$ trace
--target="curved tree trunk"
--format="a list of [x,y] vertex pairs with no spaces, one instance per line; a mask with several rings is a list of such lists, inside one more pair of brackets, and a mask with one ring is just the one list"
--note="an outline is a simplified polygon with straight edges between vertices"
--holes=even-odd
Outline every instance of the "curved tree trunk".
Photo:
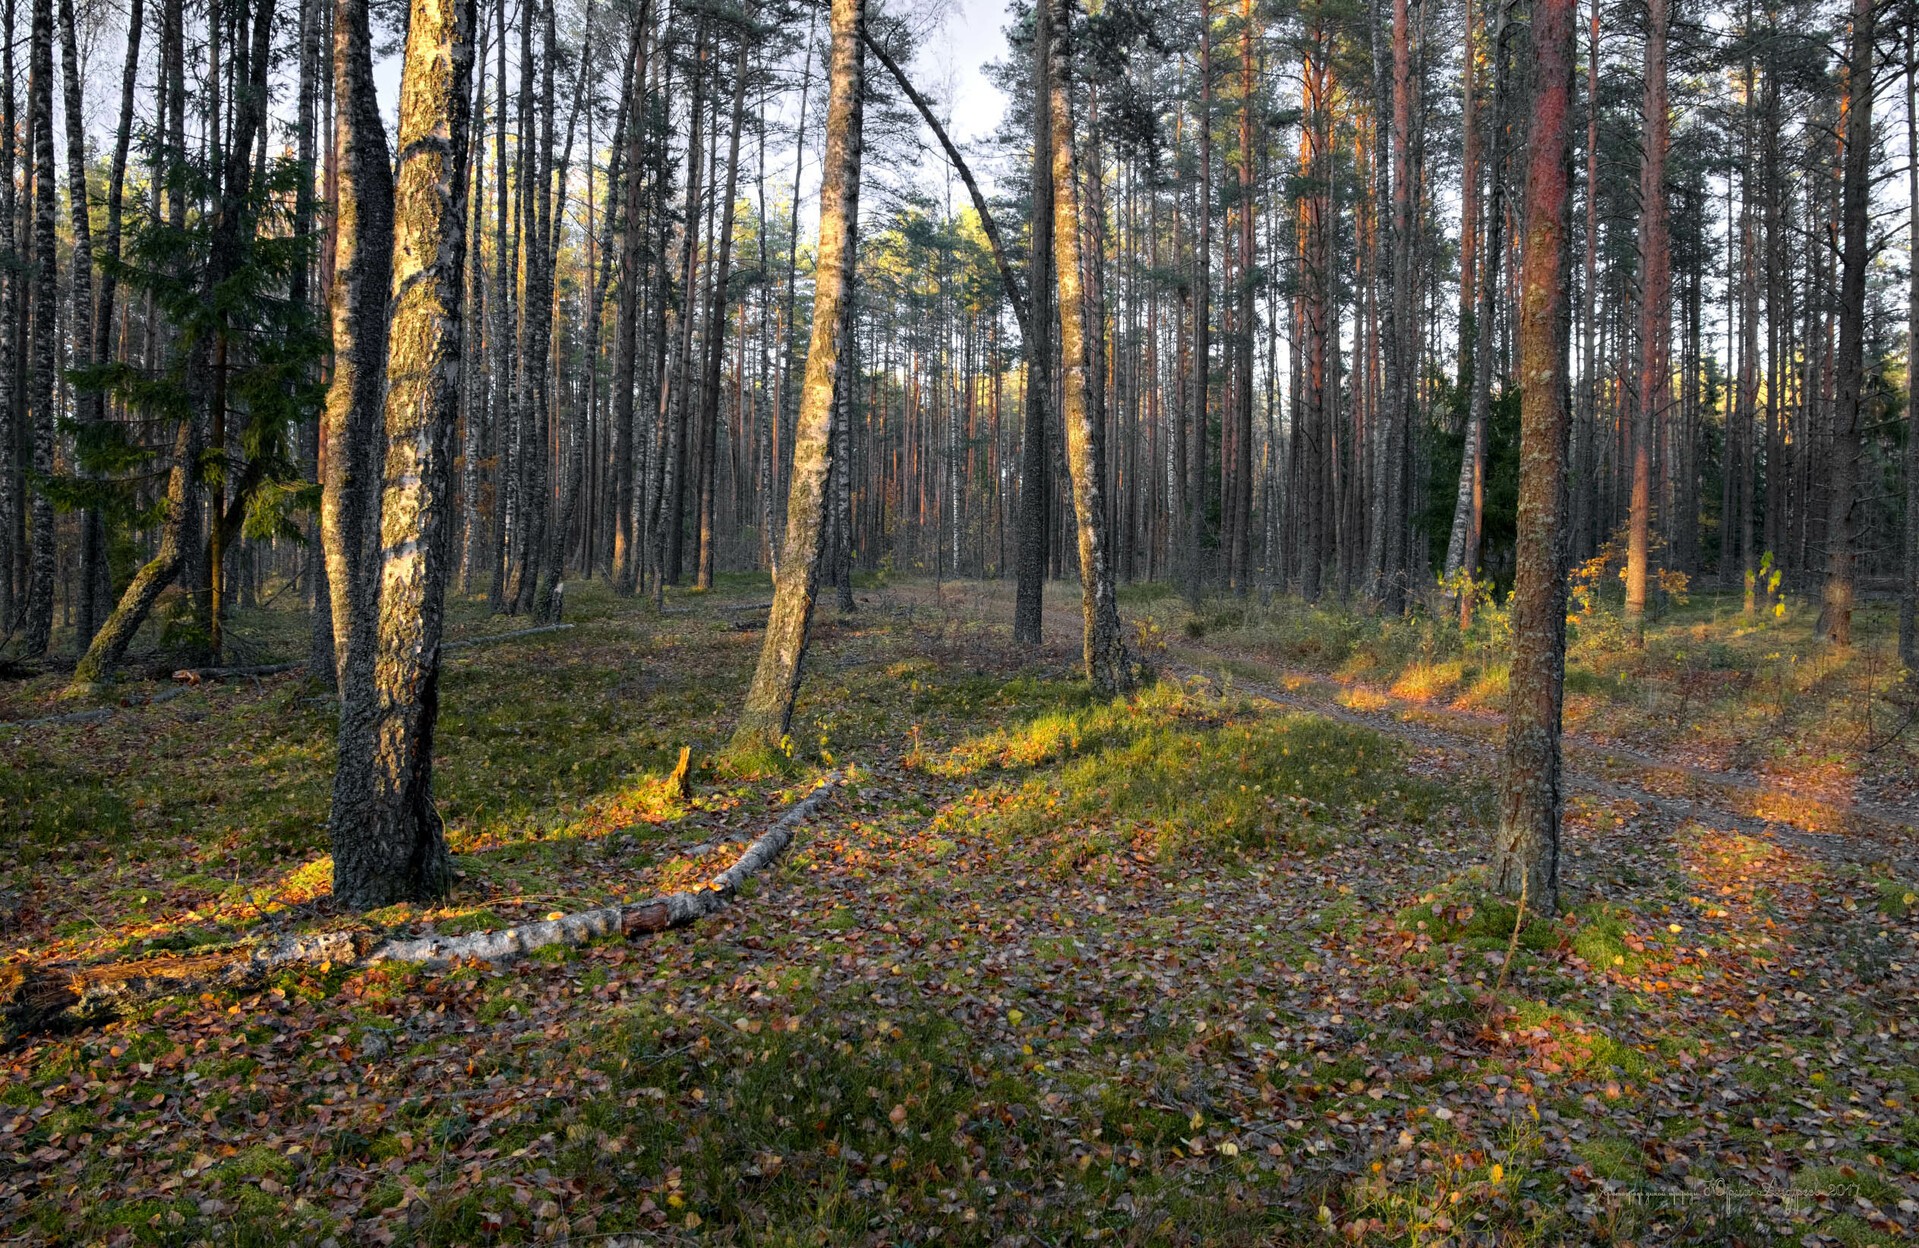
[[855,263],[862,140],[861,31],[864,21],[864,0],[832,0],[827,145],[820,201],[820,227],[812,328],[794,447],[794,461],[780,571],[759,661],[733,741],[737,749],[777,749],[789,730],[821,565],[832,460],[832,413],[838,386],[843,383],[841,358],[851,311],[850,300]]

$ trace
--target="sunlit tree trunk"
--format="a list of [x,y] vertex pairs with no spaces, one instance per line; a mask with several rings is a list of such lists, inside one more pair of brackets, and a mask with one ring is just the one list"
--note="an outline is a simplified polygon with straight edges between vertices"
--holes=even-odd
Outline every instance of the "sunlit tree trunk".
[[1089,327],[1082,277],[1080,191],[1076,163],[1068,41],[1072,0],[1058,0],[1048,40],[1035,51],[1048,57],[1054,220],[1053,243],[1061,340],[1061,416],[1072,483],[1084,620],[1083,656],[1086,674],[1096,692],[1109,695],[1131,689],[1134,679],[1118,617],[1116,593],[1106,536],[1105,461],[1099,415],[1088,401],[1089,335],[1103,326],[1103,310]]
[[374,80],[368,0],[338,0],[334,10],[335,137],[339,182],[332,300],[333,366],[321,428],[322,499],[321,518],[333,628],[336,687],[342,699],[341,739],[369,730],[366,723],[348,724],[346,713],[364,714],[369,708],[354,694],[371,680],[378,588],[376,567],[382,461],[380,442],[386,382],[387,321],[393,257],[393,179],[385,129],[381,119]]
[[1650,544],[1652,445],[1656,418],[1665,407],[1670,381],[1668,296],[1671,258],[1664,182],[1669,130],[1666,51],[1668,0],[1648,0],[1648,31],[1645,48],[1640,195],[1641,211],[1638,234],[1640,281],[1640,361],[1637,402],[1631,421],[1629,506],[1625,617],[1637,643],[1643,644]]
[[855,265],[862,139],[862,46],[865,0],[831,0],[829,94],[812,327],[794,445],[794,459],[780,569],[760,657],[733,740],[736,748],[777,749],[789,730],[820,572],[827,518],[829,478],[833,470],[832,415],[838,386],[848,383],[841,368]]
[[1568,311],[1567,254],[1571,88],[1576,0],[1535,0],[1532,11],[1532,72],[1534,77],[1518,331],[1521,433],[1515,584],[1511,598],[1512,656],[1504,767],[1500,787],[1500,818],[1493,867],[1495,888],[1550,916],[1558,915],[1558,843],[1562,801],[1560,785],[1566,594],[1564,532],[1569,415],[1566,368]]
[[432,803],[433,742],[437,718],[443,608],[451,551],[453,497],[451,468],[458,413],[469,113],[475,15],[474,0],[413,0],[400,91],[388,365],[390,386],[385,407],[385,472],[380,506],[379,619],[373,681],[345,693],[367,705],[372,727],[363,753],[341,754],[329,822],[336,903],[357,910],[440,895],[450,883],[451,868],[439,816]]

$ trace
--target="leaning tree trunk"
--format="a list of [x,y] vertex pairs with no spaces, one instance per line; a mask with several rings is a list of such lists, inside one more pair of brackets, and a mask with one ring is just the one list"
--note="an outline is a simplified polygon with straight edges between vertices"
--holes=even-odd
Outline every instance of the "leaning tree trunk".
[[368,0],[337,0],[334,16],[334,70],[340,187],[335,225],[335,281],[332,295],[333,367],[321,428],[321,532],[329,590],[336,686],[342,700],[341,738],[370,730],[368,723],[350,724],[346,712],[367,709],[353,694],[371,681],[379,586],[375,576],[381,462],[379,442],[385,384],[386,324],[393,258],[393,182],[385,129],[380,117],[374,80]]
[[1088,356],[1089,328],[1081,267],[1080,191],[1077,178],[1067,38],[1072,0],[1058,0],[1049,40],[1035,51],[1049,59],[1049,102],[1054,213],[1054,251],[1061,339],[1062,397],[1061,408],[1076,519],[1084,628],[1084,666],[1095,691],[1108,696],[1132,688],[1133,675],[1118,617],[1116,592],[1106,540],[1105,471],[1102,430],[1088,399]]
[[180,420],[175,436],[166,495],[166,512],[157,553],[141,567],[95,635],[76,667],[70,691],[77,694],[93,692],[116,672],[128,647],[156,601],[180,573],[188,543],[196,539],[199,530],[198,497],[193,470],[199,459],[198,423],[189,418]]
[[[131,582],[76,667],[72,689],[89,691],[110,677],[162,591],[185,571],[200,533],[196,476],[202,448],[199,417],[189,412],[176,433],[167,497],[167,514],[158,551]],[[201,283],[202,297],[209,300],[232,278],[242,257],[242,242],[252,225],[246,209],[250,199],[253,143],[266,114],[267,41],[271,28],[274,0],[259,0],[249,81],[234,110],[232,146],[222,176]],[[211,353],[204,341],[188,347],[185,363],[189,401],[197,404],[210,390]],[[170,53],[169,119],[170,150],[180,152],[182,116],[177,95],[183,90],[174,71],[180,58]],[[169,218],[176,229],[185,226],[185,196],[176,191],[169,198]],[[166,7],[167,48],[177,53],[178,7],[171,3]]]
[[431,789],[444,599],[451,553],[454,437],[458,422],[469,117],[475,0],[413,0],[399,98],[398,141],[401,157],[396,180],[384,485],[380,510],[379,619],[373,681],[346,694],[365,701],[372,725],[365,750],[341,756],[329,824],[334,860],[335,901],[360,910],[444,893],[452,868]]
[[1838,394],[1833,413],[1827,532],[1828,560],[1821,630],[1828,641],[1839,647],[1850,646],[1857,538],[1856,485],[1860,447],[1860,419],[1864,388],[1864,346],[1872,96],[1872,58],[1876,16],[1875,0],[1854,0],[1849,56],[1841,219],[1843,243],[1841,288],[1839,294]]
[[1574,0],[1536,0],[1532,12],[1533,100],[1518,331],[1521,432],[1515,583],[1511,599],[1513,643],[1500,821],[1494,859],[1495,887],[1548,915],[1558,914],[1558,858],[1566,587],[1564,561],[1569,402],[1566,369],[1568,199]]
[[854,271],[862,141],[861,92],[861,34],[865,0],[832,0],[827,144],[820,201],[820,224],[812,328],[796,432],[786,529],[777,584],[759,661],[733,741],[737,749],[777,749],[790,727],[822,558],[832,463],[832,414],[837,388],[842,382],[841,354],[850,317],[850,297]]
[[1637,405],[1631,420],[1629,507],[1625,615],[1636,644],[1643,645],[1650,541],[1652,443],[1656,412],[1663,409],[1670,378],[1668,298],[1670,254],[1664,184],[1669,125],[1667,98],[1666,45],[1668,10],[1666,0],[1648,0],[1649,26],[1645,49],[1639,243],[1640,285],[1640,363]]

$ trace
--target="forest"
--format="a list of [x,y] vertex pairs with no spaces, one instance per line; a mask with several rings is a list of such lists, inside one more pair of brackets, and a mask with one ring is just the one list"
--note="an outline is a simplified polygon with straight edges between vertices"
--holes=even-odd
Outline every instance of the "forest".
[[1894,1244],[1919,1223],[1919,4],[1909,0],[224,0],[220,0],[0,0],[0,1242],[57,1245],[1203,1245]]

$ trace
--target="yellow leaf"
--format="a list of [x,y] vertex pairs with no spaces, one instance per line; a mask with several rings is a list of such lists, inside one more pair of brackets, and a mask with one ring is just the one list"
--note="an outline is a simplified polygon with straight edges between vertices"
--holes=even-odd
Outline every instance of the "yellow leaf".
[[1491,1168],[1491,1179],[1495,1184],[1503,1181],[1503,1166],[1496,1162]]
[[1229,1157],[1237,1156],[1240,1150],[1237,1144],[1231,1141],[1223,1141],[1217,1146],[1217,1150],[1221,1155]]
[[1008,1011],[1007,1016],[1009,1022],[1016,1025],[1023,1021],[1024,1015],[1022,1011],[1016,1008]]
[[557,921],[565,917],[563,912],[555,910],[547,915],[547,921]]

